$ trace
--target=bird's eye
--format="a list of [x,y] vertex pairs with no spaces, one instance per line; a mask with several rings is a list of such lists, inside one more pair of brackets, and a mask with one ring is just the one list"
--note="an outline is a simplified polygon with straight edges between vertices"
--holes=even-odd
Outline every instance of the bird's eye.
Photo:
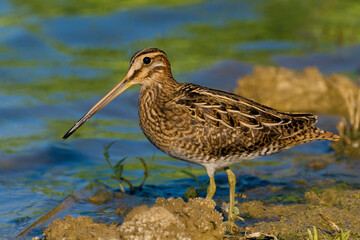
[[145,64],[149,64],[151,61],[152,60],[148,57],[144,57],[143,60],[144,65]]

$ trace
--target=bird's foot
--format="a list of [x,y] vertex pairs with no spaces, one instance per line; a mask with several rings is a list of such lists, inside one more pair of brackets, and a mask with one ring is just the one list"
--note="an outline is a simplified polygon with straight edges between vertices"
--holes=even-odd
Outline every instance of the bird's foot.
[[230,212],[229,204],[225,203],[223,203],[222,206],[222,210],[228,214],[227,218],[229,219],[225,222],[226,224],[227,233],[228,232],[231,234],[235,234],[239,231],[239,227],[237,226],[235,222],[236,220],[245,221],[242,217],[239,216],[239,210],[236,206],[234,209],[234,212]]
[[[234,208],[234,212],[230,212],[230,209],[229,204],[228,204],[224,202],[221,207],[222,211],[227,213],[228,215],[228,220],[231,221],[239,220],[243,222],[245,222],[245,219],[244,219],[238,215],[240,215],[240,213],[239,209],[235,206]],[[237,203],[236,201],[235,204]]]
[[239,228],[235,223],[234,221],[227,220],[229,221],[225,222],[226,224],[226,231],[231,234],[236,234],[238,233],[240,229]]
[[[241,220],[239,221],[245,222],[245,219],[236,214],[232,213],[229,213],[228,216],[228,221],[236,222],[234,221],[239,220]],[[237,207],[236,209],[238,210]]]

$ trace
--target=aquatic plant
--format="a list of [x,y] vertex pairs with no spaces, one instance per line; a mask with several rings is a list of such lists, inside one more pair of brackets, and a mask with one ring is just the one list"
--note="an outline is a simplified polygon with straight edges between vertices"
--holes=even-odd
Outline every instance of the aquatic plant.
[[206,190],[209,183],[209,180],[202,182],[199,181],[197,176],[190,172],[185,170],[181,170],[181,171],[193,179],[194,179],[197,184],[197,187],[190,186],[186,191],[184,196],[187,200],[191,198],[195,198],[200,195],[200,194]]
[[344,154],[351,157],[358,158],[360,157],[360,89],[358,92],[351,90],[340,89],[340,92],[345,102],[348,114],[348,119],[344,118],[338,123],[337,127],[340,137],[341,135],[341,140],[336,143],[332,143],[332,146],[338,154]]
[[[335,237],[330,237],[324,239],[326,240],[345,240],[349,239],[350,235],[350,231],[348,231],[344,232],[341,228],[340,230]],[[309,236],[308,240],[319,240],[318,233],[317,234],[317,229],[314,225],[313,227],[313,233],[310,229],[306,230],[308,231]]]
[[[340,228],[332,221],[326,216],[320,213],[319,212],[320,217],[333,229],[333,232],[326,232],[332,235],[330,236],[325,238],[325,240],[345,240],[349,239],[350,235],[350,230],[349,230],[345,232]],[[314,225],[313,228],[313,232],[309,229],[307,230],[309,235],[309,240],[317,240],[319,239],[317,231],[317,229]]]
[[144,177],[141,183],[137,188],[141,190],[143,185],[145,184],[147,178],[149,177],[151,169],[151,166],[154,160],[155,156],[155,152],[154,152],[151,159],[149,164],[147,164],[145,160],[142,158],[138,157],[135,159],[138,159],[143,164],[144,168]]
[[309,235],[309,240],[318,240],[317,228],[314,226],[313,227],[313,234],[312,231],[309,229],[307,230]]
[[150,161],[150,162],[149,166],[144,159],[139,157],[135,158],[137,159],[143,164],[144,170],[144,176],[142,181],[140,185],[136,187],[134,187],[134,186],[127,177],[123,176],[123,172],[125,164],[126,163],[124,163],[127,158],[125,157],[121,159],[114,165],[111,164],[110,159],[109,148],[116,142],[114,141],[109,144],[103,146],[104,150],[103,154],[107,163],[112,170],[114,174],[110,177],[117,180],[119,184],[120,188],[122,192],[125,192],[124,185],[123,187],[122,181],[127,183],[130,189],[130,193],[132,194],[136,192],[137,190],[141,190],[143,185],[145,184],[146,180],[149,176],[151,169],[150,165],[151,166],[153,161],[155,157],[155,152],[153,155]]

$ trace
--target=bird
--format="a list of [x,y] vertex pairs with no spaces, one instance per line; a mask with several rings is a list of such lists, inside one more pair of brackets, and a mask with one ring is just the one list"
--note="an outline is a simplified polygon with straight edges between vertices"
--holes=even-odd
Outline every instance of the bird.
[[216,191],[214,175],[216,171],[225,169],[229,182],[229,207],[228,220],[231,224],[236,220],[235,209],[235,193],[236,177],[229,167],[234,164],[259,157],[277,153],[297,145],[318,140],[339,140],[339,136],[314,126],[317,121],[317,116],[309,113],[294,113],[282,112],[236,94],[204,87],[196,84],[176,81],[172,73],[169,58],[165,52],[157,48],[152,47],[138,51],[132,56],[127,73],[121,81],[97,103],[63,136],[62,140],[66,139],[71,135],[91,117],[129,87],[136,84],[141,85],[138,104],[138,114],[140,127],[147,139],[160,150],[171,157],[203,166],[209,177],[209,184],[207,191],[206,198],[212,198]]

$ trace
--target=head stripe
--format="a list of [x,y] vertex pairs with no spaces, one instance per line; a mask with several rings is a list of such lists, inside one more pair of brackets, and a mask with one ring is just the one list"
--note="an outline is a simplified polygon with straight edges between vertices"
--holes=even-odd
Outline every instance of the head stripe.
[[130,61],[130,66],[132,65],[135,59],[145,54],[153,53],[158,52],[159,52],[165,55],[166,56],[167,56],[165,52],[157,48],[147,48],[142,50],[141,50],[135,53],[132,57]]

